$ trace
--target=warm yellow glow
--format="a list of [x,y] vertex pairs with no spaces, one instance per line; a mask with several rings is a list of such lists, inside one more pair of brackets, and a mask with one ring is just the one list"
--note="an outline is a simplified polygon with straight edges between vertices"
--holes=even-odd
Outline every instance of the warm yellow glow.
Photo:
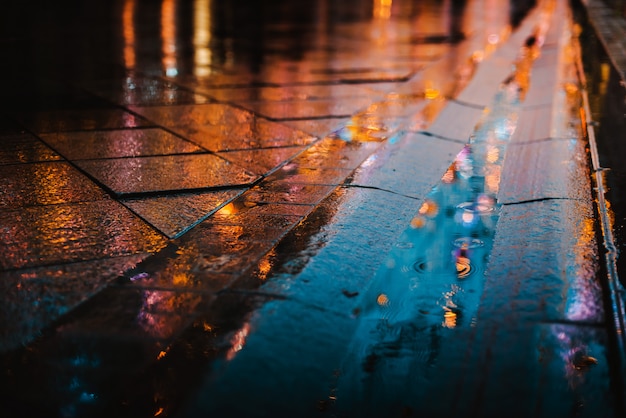
[[175,285],[183,285],[191,283],[192,279],[192,278],[189,273],[185,272],[179,272],[174,275],[172,279],[172,283]]
[[213,326],[206,322],[203,322],[202,326],[204,331],[206,332],[210,332],[213,331]]
[[194,0],[194,32],[193,36],[194,54],[194,74],[199,77],[208,75],[211,71],[210,66],[212,62],[212,52],[210,48],[211,34],[211,0]]
[[423,216],[417,215],[419,216],[416,216],[411,220],[410,225],[412,228],[417,229],[422,228],[426,223],[426,221]]
[[177,76],[176,39],[176,15],[175,0],[163,0],[161,11],[161,24],[162,56],[162,65],[167,76]]
[[454,312],[450,310],[445,310],[444,315],[444,321],[443,326],[447,328],[455,328],[457,324],[457,314]]
[[492,163],[492,164],[497,162],[499,158],[500,152],[498,148],[493,146],[488,146],[486,159],[488,163]]
[[161,407],[155,412],[154,417],[159,416],[165,411],[164,408]]
[[165,357],[167,353],[165,352],[167,351],[160,351],[157,357],[158,360],[160,360]]
[[126,0],[124,4],[122,16],[122,21],[124,45],[124,63],[126,68],[134,68],[136,63],[135,46],[135,35],[134,20],[135,0]]
[[389,302],[388,296],[384,294],[380,294],[377,298],[377,303],[381,306],[387,306]]
[[250,327],[249,323],[245,323],[242,328],[235,333],[231,340],[231,347],[228,352],[226,356],[227,360],[231,360],[235,357],[238,352],[242,350],[245,345],[247,337],[250,331]]
[[237,213],[237,209],[233,203],[230,203],[226,205],[219,210],[219,214],[226,215],[231,215]]
[[392,0],[374,0],[373,14],[374,18],[389,19],[391,15]]
[[425,98],[429,100],[432,100],[438,98],[440,95],[440,91],[434,88],[427,87],[425,90]]
[[272,268],[272,263],[271,261],[276,254],[273,248],[272,251],[265,256],[259,263],[258,268],[258,278],[263,281],[266,279]]
[[424,215],[431,217],[433,217],[437,215],[438,211],[438,206],[435,201],[430,200],[426,200],[421,206],[419,210],[418,209],[419,214]]

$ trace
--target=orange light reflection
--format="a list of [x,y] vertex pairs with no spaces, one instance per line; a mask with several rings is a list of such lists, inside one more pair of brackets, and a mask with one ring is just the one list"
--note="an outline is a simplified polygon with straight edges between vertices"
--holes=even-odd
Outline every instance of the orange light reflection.
[[124,4],[122,17],[122,21],[124,45],[124,63],[126,68],[134,68],[136,63],[135,44],[134,12],[135,8],[135,0],[126,0]]
[[174,76],[178,74],[176,55],[176,15],[175,0],[163,0],[161,11],[161,28],[162,50],[162,63],[166,76]]

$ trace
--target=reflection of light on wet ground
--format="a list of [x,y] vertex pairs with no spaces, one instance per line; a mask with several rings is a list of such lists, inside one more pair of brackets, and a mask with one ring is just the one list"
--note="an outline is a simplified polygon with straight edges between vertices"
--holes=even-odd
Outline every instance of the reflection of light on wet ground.
[[210,66],[212,62],[212,52],[209,46],[211,39],[211,0],[194,0],[194,32],[193,36],[194,54],[194,75],[199,77],[209,75],[211,71]]
[[[363,296],[361,308],[358,309],[360,322],[352,342],[351,357],[346,360],[345,378],[339,378],[338,393],[344,390],[351,393],[376,389],[386,393],[381,398],[402,390],[398,385],[403,381],[402,370],[411,370],[411,374],[428,374],[443,350],[463,349],[453,337],[478,325],[477,316],[484,279],[484,270],[491,248],[500,209],[496,197],[506,146],[517,125],[522,95],[526,86],[517,82],[527,83],[529,74],[515,74],[502,88],[489,108],[484,113],[469,142],[459,153],[440,181],[426,197],[406,229],[400,237]],[[532,55],[527,54],[522,56],[518,71],[527,73]],[[395,373],[398,383],[387,377]],[[418,353],[428,353],[422,359]],[[381,376],[388,380],[380,384]]]
[[246,343],[246,339],[250,331],[250,323],[245,323],[242,328],[241,328],[235,333],[231,339],[231,346],[226,356],[227,360],[231,360],[234,359],[238,352],[242,350]]

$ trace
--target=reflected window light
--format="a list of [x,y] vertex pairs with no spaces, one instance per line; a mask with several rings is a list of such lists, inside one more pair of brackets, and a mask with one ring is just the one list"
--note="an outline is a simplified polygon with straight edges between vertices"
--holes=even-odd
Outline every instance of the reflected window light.
[[162,64],[167,76],[174,76],[178,75],[176,53],[176,7],[175,0],[163,0],[161,11],[161,27],[162,49]]
[[374,0],[373,9],[373,17],[381,19],[389,19],[391,15],[392,0]]
[[134,24],[135,0],[126,0],[124,4],[122,18],[122,22],[124,46],[123,55],[124,53],[124,63],[126,68],[134,68],[136,63],[135,44],[135,29]]
[[194,74],[199,77],[206,76],[211,73],[212,53],[209,45],[211,40],[211,0],[194,0],[194,31],[193,35],[194,55]]

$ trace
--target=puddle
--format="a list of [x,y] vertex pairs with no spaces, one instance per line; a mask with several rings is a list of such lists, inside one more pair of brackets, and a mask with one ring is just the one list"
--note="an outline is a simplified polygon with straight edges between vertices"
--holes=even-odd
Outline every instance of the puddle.
[[[436,372],[440,357],[451,351],[463,352],[468,340],[460,337],[477,325],[477,312],[482,292],[485,268],[487,264],[501,207],[496,199],[506,147],[516,127],[525,85],[515,81],[525,78],[517,75],[502,86],[491,107],[486,110],[469,141],[435,187],[430,192],[378,271],[354,313],[359,322],[337,383],[337,406],[339,410],[358,408],[369,411],[396,399],[401,400],[420,392],[409,388]],[[527,72],[533,54],[525,54],[516,67],[518,72]]]

